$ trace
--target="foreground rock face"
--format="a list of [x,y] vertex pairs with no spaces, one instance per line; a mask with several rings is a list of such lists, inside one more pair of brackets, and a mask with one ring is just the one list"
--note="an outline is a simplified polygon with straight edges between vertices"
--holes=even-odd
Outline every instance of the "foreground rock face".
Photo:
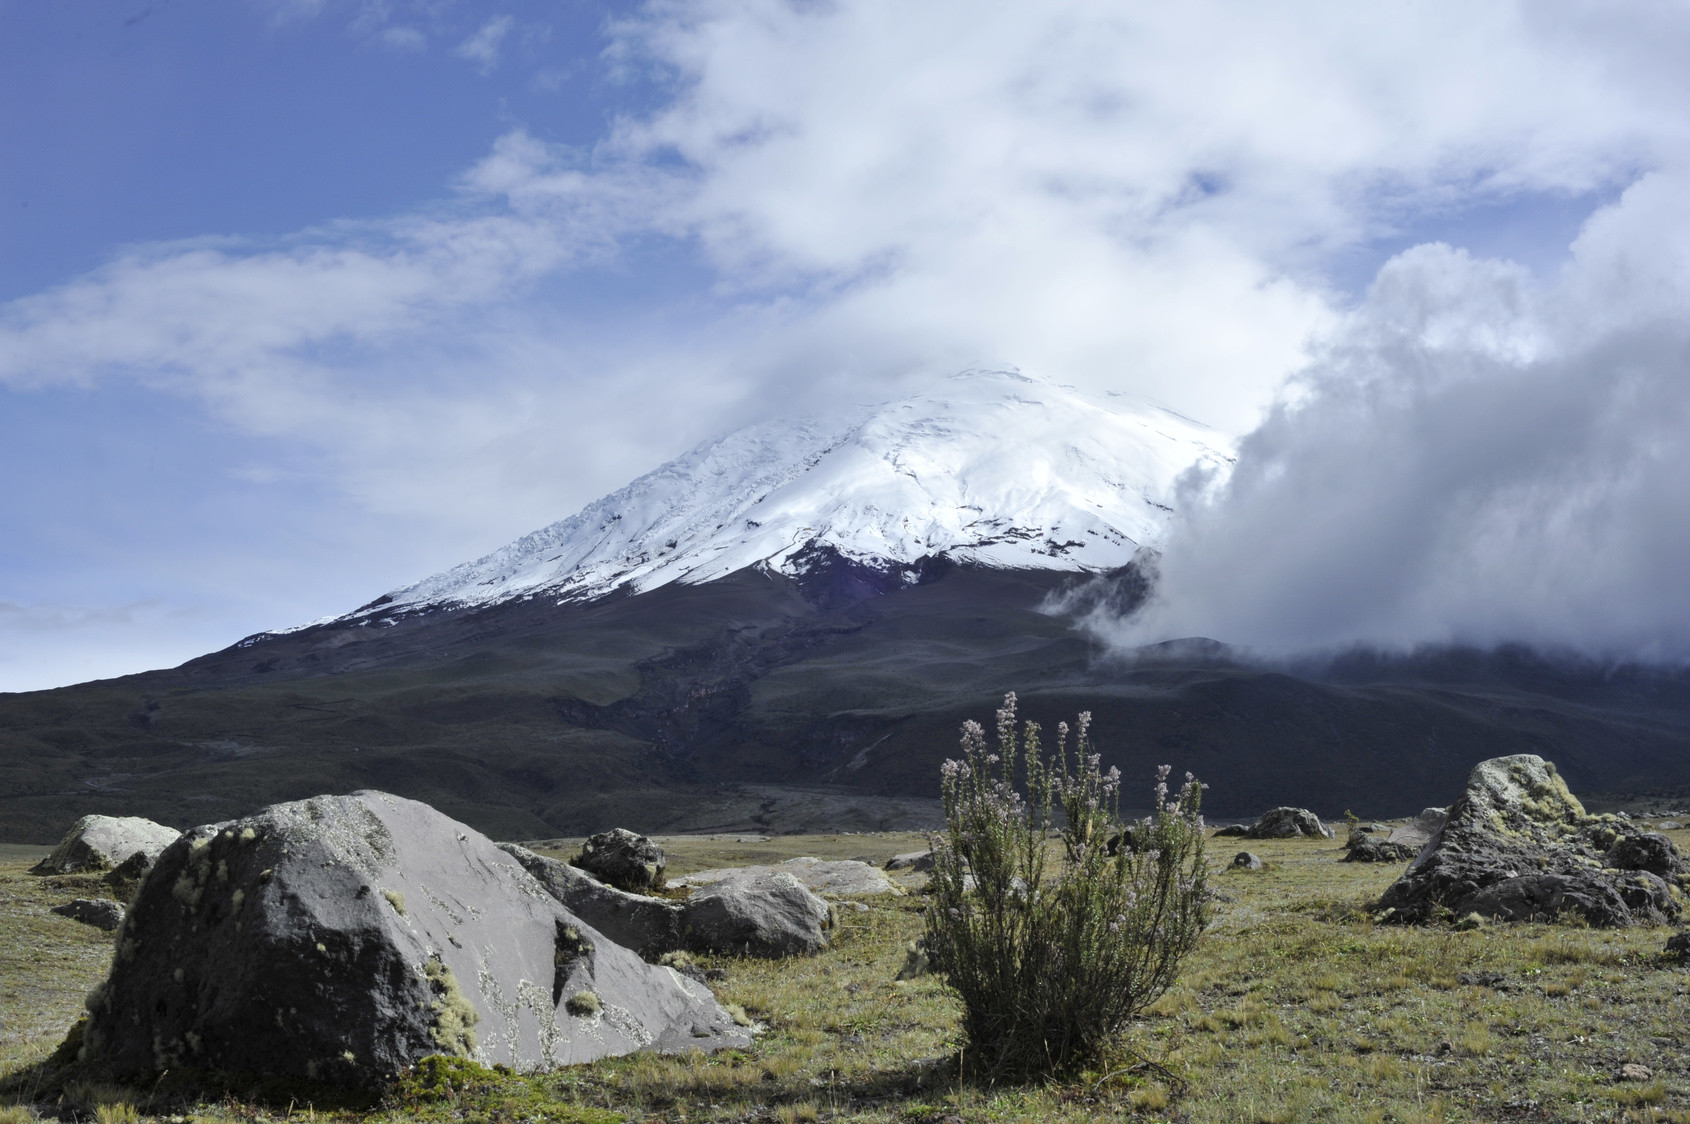
[[577,867],[540,855],[515,844],[499,844],[500,848],[519,862],[556,900],[611,940],[649,959],[683,948],[685,928],[682,903],[634,894],[608,886]]
[[648,965],[567,910],[512,858],[478,833],[419,803],[374,791],[275,805],[247,819],[193,829],[165,851],[142,885],[119,931],[111,976],[91,996],[81,1056],[116,1073],[154,1072],[175,1067],[297,1076],[343,1084],[371,1084],[437,1052],[530,1070],[648,1049],[673,1052],[746,1044],[750,1037],[703,987],[665,968]]
[[787,873],[812,892],[846,896],[855,895],[896,894],[901,892],[883,872],[868,864],[854,860],[823,860],[812,857],[799,857],[769,866],[751,866],[705,870],[673,880],[672,886],[703,887],[737,879]]
[[1279,807],[1268,811],[1251,827],[1244,832],[1245,837],[1259,839],[1266,839],[1304,837],[1317,838],[1333,838],[1334,832],[1322,824],[1318,816],[1305,808]]
[[788,872],[746,873],[712,884],[695,892],[687,901],[685,918],[690,940],[714,950],[768,958],[815,954],[827,948],[826,930],[832,926],[832,909]]
[[53,851],[29,872],[44,875],[111,870],[133,859],[139,853],[145,861],[131,864],[143,870],[155,862],[160,854],[182,834],[176,830],[140,817],[112,817],[100,815],[87,815],[78,820]]
[[661,846],[646,837],[627,830],[618,828],[591,836],[584,843],[573,863],[605,885],[629,892],[640,892],[663,889],[665,881],[666,856]]
[[1385,920],[1421,922],[1442,916],[1465,917],[1471,914],[1498,920],[1552,920],[1570,912],[1599,927],[1660,923],[1677,918],[1681,910],[1667,881],[1684,874],[1684,864],[1665,836],[1652,836],[1613,816],[1589,817],[1551,764],[1531,754],[1482,761],[1471,773],[1463,795],[1449,809],[1447,819],[1399,880],[1388,888],[1377,904]]

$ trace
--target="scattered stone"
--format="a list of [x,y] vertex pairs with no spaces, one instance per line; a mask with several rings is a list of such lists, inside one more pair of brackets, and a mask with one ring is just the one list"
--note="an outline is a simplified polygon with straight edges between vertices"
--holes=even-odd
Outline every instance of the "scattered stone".
[[80,818],[50,854],[30,870],[31,874],[44,875],[106,871],[118,866],[138,853],[144,855],[148,866],[182,834],[176,830],[140,817],[113,817],[101,815],[88,815]]
[[[1589,816],[1551,764],[1533,755],[1518,755],[1483,761],[1473,769],[1461,798],[1450,807],[1446,822],[1377,904],[1382,920],[1419,923],[1449,916],[1515,921],[1552,921],[1570,912],[1599,928],[1675,920],[1681,911],[1664,876],[1648,870],[1614,870],[1608,860],[1614,853],[1655,863],[1662,851],[1637,826],[1613,816]],[[1684,872],[1675,851],[1670,872],[1675,879]]]
[[1619,870],[1645,871],[1663,878],[1672,878],[1680,870],[1680,861],[1675,845],[1664,835],[1656,832],[1621,837],[1609,851],[1606,857],[1607,865]]
[[696,891],[686,902],[687,940],[714,951],[770,958],[814,954],[827,948],[826,930],[832,926],[832,912],[828,904],[805,887],[792,873],[763,871],[758,873],[744,873],[706,886]]
[[[570,912],[515,860],[479,833],[418,802],[367,791],[276,805],[243,819],[196,828],[165,849],[120,926],[111,975],[89,997],[80,1057],[108,1073],[123,1075],[182,1068],[288,1076],[365,1087],[379,1084],[431,1053],[532,1070],[643,1050],[681,1052],[747,1045],[751,1037],[704,987],[672,970],[648,965]],[[572,1015],[569,1003],[585,1011],[585,992],[597,999],[597,1011]]]
[[1643,1082],[1652,1080],[1654,1076],[1653,1072],[1649,1067],[1635,1063],[1626,1063],[1619,1068],[1618,1080],[1625,1082]]
[[1339,861],[1372,863],[1389,862],[1407,862],[1417,855],[1419,849],[1400,843],[1394,843],[1386,839],[1356,833],[1352,834],[1345,848],[1347,854]]
[[813,892],[837,895],[870,895],[901,892],[883,872],[866,863],[853,860],[826,861],[812,857],[798,857],[770,866],[752,866],[706,870],[673,880],[671,884],[678,887],[705,887],[741,877],[788,873]]
[[1240,851],[1231,862],[1231,868],[1238,869],[1258,870],[1263,869],[1263,861],[1258,855],[1247,851]]
[[662,889],[665,883],[666,857],[661,846],[648,838],[624,829],[618,828],[590,836],[572,863],[607,885],[627,892],[642,892]]
[[683,948],[685,928],[683,903],[626,892],[599,881],[581,868],[536,854],[518,844],[499,844],[500,849],[517,860],[557,901],[608,938],[650,960]]
[[1457,979],[1459,983],[1469,986],[1480,986],[1490,988],[1494,990],[1507,990],[1506,977],[1503,972],[1497,971],[1483,970],[1458,973]]
[[107,899],[76,899],[68,903],[52,907],[51,912],[106,931],[115,931],[122,922],[125,910],[121,903]]
[[1277,807],[1266,813],[1244,833],[1247,837],[1257,839],[1270,839],[1304,837],[1317,838],[1333,838],[1335,834],[1333,830],[1323,825],[1317,815],[1307,809],[1288,807]]
[[885,863],[884,869],[889,871],[908,870],[912,872],[929,872],[933,869],[934,861],[931,849],[901,854],[894,857]]
[[1429,806],[1408,822],[1391,830],[1387,836],[1386,842],[1400,844],[1409,848],[1416,854],[1425,847],[1443,826],[1446,819],[1446,809]]

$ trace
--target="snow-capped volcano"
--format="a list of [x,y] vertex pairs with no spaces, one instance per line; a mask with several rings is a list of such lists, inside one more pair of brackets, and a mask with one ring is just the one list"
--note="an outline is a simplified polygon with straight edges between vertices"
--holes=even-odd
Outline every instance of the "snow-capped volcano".
[[1175,477],[1193,463],[1228,464],[1231,448],[1226,436],[1170,412],[1113,395],[1100,398],[1011,372],[977,371],[953,376],[927,392],[869,409],[848,420],[763,423],[705,443],[568,517],[480,558],[392,593],[351,616],[439,607],[475,607],[542,595],[562,602],[593,599],[624,587],[639,593],[671,582],[702,583],[755,565],[794,575],[822,550],[866,566],[894,569],[942,555],[957,563],[988,567],[1099,571],[1125,565],[1140,547],[1159,545],[1168,523]]

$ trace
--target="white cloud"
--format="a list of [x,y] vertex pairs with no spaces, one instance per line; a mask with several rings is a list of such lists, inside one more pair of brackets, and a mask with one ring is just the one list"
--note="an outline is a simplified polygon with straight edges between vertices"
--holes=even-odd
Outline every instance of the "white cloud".
[[1300,378],[1301,395],[1245,440],[1236,469],[1227,482],[1189,480],[1188,521],[1163,558],[1159,601],[1130,623],[1100,626],[1125,644],[1200,634],[1276,653],[1339,648],[1357,643],[1407,648],[1423,644],[1522,642],[1604,656],[1677,660],[1690,658],[1690,590],[1682,578],[1690,540],[1690,175],[1658,173],[1647,177],[1589,222],[1562,274],[1546,285],[1508,263],[1478,260],[1445,246],[1419,246],[1384,268],[1370,295]]
[[[206,403],[234,425],[322,452],[326,471],[372,516],[434,520],[439,548],[394,561],[394,583],[561,514],[714,429],[761,415],[886,396],[911,379],[979,362],[1008,362],[1096,389],[1135,391],[1238,433],[1253,427],[1293,371],[1304,407],[1272,414],[1226,499],[1191,533],[1246,550],[1252,511],[1286,517],[1279,477],[1297,481],[1304,513],[1331,512],[1330,542],[1374,506],[1404,503],[1402,524],[1441,523],[1435,489],[1384,457],[1425,420],[1398,398],[1446,407],[1541,379],[1567,410],[1616,408],[1582,372],[1615,347],[1641,372],[1680,320],[1669,179],[1645,180],[1586,231],[1575,267],[1547,291],[1522,271],[1425,250],[1395,262],[1360,313],[1326,278],[1333,258],[1474,205],[1616,191],[1685,151],[1688,16],[1653,3],[1469,2],[1124,5],[1097,0],[1009,3],[741,0],[654,1],[612,28],[609,56],[630,80],[628,106],[597,145],[574,151],[511,131],[440,206],[383,222],[325,226],[273,245],[220,241],[139,248],[91,274],[0,308],[0,382],[16,388],[129,378]],[[1180,621],[1224,624],[1263,644],[1277,635],[1260,605],[1289,593],[1266,576],[1235,579],[1257,609],[1224,601],[1224,580],[1169,555],[1170,588],[1196,590]],[[1310,599],[1300,638],[1412,637],[1413,603],[1348,618]],[[422,23],[429,5],[346,2],[366,34]],[[459,54],[491,69],[517,26],[500,14],[462,44]],[[1623,410],[1617,417],[1675,456],[1670,431]],[[1591,433],[1560,449],[1574,460],[1619,439]],[[1385,464],[1379,495],[1360,494],[1350,476]],[[1472,556],[1421,553],[1423,567],[1479,567]],[[326,10],[324,0],[286,0],[279,8],[301,18]],[[1590,511],[1557,508],[1558,527],[1589,529]],[[1637,373],[1638,394],[1668,383]]]
[[516,24],[513,16],[501,15],[486,21],[476,32],[457,47],[454,52],[458,56],[474,63],[482,74],[490,74],[499,64],[502,44]]

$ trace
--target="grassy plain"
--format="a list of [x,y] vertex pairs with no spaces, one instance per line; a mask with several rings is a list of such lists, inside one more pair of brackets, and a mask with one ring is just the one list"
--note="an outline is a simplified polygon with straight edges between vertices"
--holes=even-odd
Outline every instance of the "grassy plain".
[[[957,1010],[939,977],[896,981],[906,945],[921,929],[920,877],[909,880],[907,894],[843,905],[832,950],[812,960],[776,962],[713,960],[728,976],[715,987],[725,1002],[742,1004],[766,1028],[750,1049],[711,1056],[633,1056],[525,1078],[449,1071],[401,1087],[379,1106],[361,1112],[232,1092],[73,1087],[34,1107],[0,1107],[0,1124],[21,1124],[42,1111],[105,1121],[158,1117],[185,1120],[525,1121],[606,1124],[611,1121],[1071,1121],[1132,1117],[1199,1122],[1514,1120],[1690,1121],[1690,971],[1661,953],[1666,930],[1601,931],[1546,925],[1490,926],[1471,931],[1375,926],[1364,909],[1401,868],[1342,863],[1335,842],[1300,841],[1245,843],[1267,862],[1262,871],[1220,869],[1212,883],[1223,893],[1213,926],[1175,988],[1124,1036],[1110,1063],[1096,1071],[1030,1087],[984,1087],[957,1077]],[[86,892],[70,879],[33,879],[16,860],[0,863],[0,1072],[15,1073],[50,1052],[108,963],[109,937],[46,912],[49,905]],[[879,834],[666,840],[674,872],[806,854],[879,860],[922,845],[920,836]],[[1242,841],[1213,840],[1210,861],[1223,869]],[[1647,1066],[1649,1077],[1621,1078],[1625,1065]]]

